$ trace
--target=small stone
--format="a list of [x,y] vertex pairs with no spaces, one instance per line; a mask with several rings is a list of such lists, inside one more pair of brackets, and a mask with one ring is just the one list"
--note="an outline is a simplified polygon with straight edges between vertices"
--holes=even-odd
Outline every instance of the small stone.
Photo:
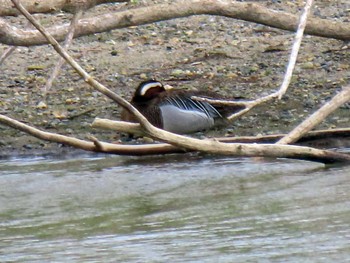
[[303,69],[314,69],[315,67],[314,63],[310,62],[307,62],[303,63],[300,67]]
[[57,111],[53,111],[52,113],[55,118],[61,120],[67,118],[67,113],[65,112]]
[[172,71],[171,74],[173,76],[179,76],[184,74],[184,71],[180,69],[176,69]]
[[23,148],[30,150],[33,149],[33,145],[29,144],[25,144],[24,146],[23,144]]
[[238,40],[233,40],[231,43],[231,45],[236,46],[241,42]]
[[230,72],[226,74],[226,77],[229,78],[234,79],[238,77],[238,75],[236,73]]
[[148,79],[147,75],[148,74],[142,73],[140,74],[140,78],[144,80]]
[[115,50],[112,50],[111,53],[112,56],[117,56],[118,54],[119,53]]
[[42,70],[45,69],[45,66],[41,65],[30,65],[26,68],[30,71],[38,70]]
[[151,138],[147,137],[143,137],[143,141],[146,143],[152,143],[155,141]]
[[46,109],[47,108],[47,104],[45,102],[41,101],[37,104],[36,108],[41,109]]

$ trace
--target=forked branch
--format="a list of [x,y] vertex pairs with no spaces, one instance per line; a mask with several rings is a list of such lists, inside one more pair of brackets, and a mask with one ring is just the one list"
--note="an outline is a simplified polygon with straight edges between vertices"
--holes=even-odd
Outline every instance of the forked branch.
[[[53,46],[58,53],[83,77],[85,81],[97,90],[104,94],[132,113],[140,123],[145,132],[150,136],[159,140],[167,142],[178,147],[215,154],[239,156],[264,156],[275,157],[298,158],[326,163],[331,163],[337,161],[350,162],[350,155],[327,151],[306,147],[283,145],[273,145],[269,144],[263,145],[241,144],[231,144],[219,142],[215,140],[201,140],[187,137],[171,133],[157,128],[150,124],[145,117],[130,104],[122,98],[95,80],[75,62],[53,37],[29,14],[17,0],[11,0],[16,6],[27,18],[45,37]],[[100,150],[103,148],[101,143],[94,142],[94,149]]]
[[[256,156],[265,157],[288,158],[314,161],[327,164],[338,162],[350,162],[350,155],[307,147],[285,145],[267,144],[228,143],[219,143],[218,141],[209,139],[205,140],[198,140],[212,146],[211,151],[204,151],[221,155],[227,155],[252,157]],[[0,123],[4,124],[43,140],[60,143],[88,151],[99,152],[123,155],[123,154],[132,155],[146,155],[168,153],[186,152],[186,149],[195,150],[189,147],[183,148],[174,146],[169,144],[135,145],[125,145],[100,142],[95,139],[91,142],[53,133],[45,132],[0,114]]]

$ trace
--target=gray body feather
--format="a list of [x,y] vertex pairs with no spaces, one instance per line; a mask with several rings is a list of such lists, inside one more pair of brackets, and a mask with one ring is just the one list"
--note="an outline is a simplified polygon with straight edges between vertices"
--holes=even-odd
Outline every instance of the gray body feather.
[[222,118],[221,114],[211,105],[205,102],[195,101],[189,98],[177,97],[168,97],[160,106],[161,116],[163,125],[163,129],[171,132],[183,134],[186,133],[192,133],[197,131],[204,130],[212,128],[215,124],[215,119]]

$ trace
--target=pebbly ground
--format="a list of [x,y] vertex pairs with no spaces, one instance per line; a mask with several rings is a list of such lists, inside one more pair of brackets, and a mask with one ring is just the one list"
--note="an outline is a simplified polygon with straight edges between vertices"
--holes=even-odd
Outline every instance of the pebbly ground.
[[[206,16],[196,16],[118,30],[75,39],[69,53],[88,71],[98,80],[128,100],[139,82],[148,78],[155,78],[179,88],[211,90],[226,96],[240,96],[251,99],[267,94],[277,89],[281,82],[289,55],[293,37],[292,33],[256,24],[222,17]],[[45,94],[43,87],[58,57],[50,46],[20,47],[0,66],[0,113],[6,115],[43,130],[85,139],[89,134],[105,141],[117,141],[121,136],[115,132],[92,129],[90,125],[95,117],[119,119],[120,108],[114,103],[85,84],[67,64],[51,89]],[[342,41],[311,36],[306,36],[302,45],[298,62],[289,91],[281,101],[272,102],[257,108],[224,130],[208,132],[207,136],[271,134],[288,131],[313,112],[340,90],[350,80],[350,45]],[[0,155],[29,154],[37,154],[67,151],[72,149],[53,143],[45,142],[0,124]],[[316,1],[313,15],[348,22],[350,4],[346,1],[325,1]],[[337,111],[317,128],[350,127],[349,103]],[[272,8],[296,13],[300,11],[300,1],[291,1],[287,4],[282,4],[283,1],[256,1]],[[70,16],[65,14],[58,14],[54,17],[47,15],[38,15],[44,25],[67,22]],[[119,8],[129,8],[125,6],[103,5],[88,12],[84,16],[89,16]],[[27,23],[21,18],[6,18],[18,26],[23,26]],[[1,54],[7,47],[0,44]],[[147,5],[149,1],[144,1],[138,5]]]

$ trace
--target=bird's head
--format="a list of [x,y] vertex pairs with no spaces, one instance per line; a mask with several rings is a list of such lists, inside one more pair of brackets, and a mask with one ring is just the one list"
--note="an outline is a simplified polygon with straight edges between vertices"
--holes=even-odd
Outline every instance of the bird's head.
[[165,85],[165,86],[160,82],[156,80],[152,79],[150,80],[144,81],[140,83],[135,92],[132,101],[135,102],[145,102],[153,99],[157,97],[171,88],[171,86]]

